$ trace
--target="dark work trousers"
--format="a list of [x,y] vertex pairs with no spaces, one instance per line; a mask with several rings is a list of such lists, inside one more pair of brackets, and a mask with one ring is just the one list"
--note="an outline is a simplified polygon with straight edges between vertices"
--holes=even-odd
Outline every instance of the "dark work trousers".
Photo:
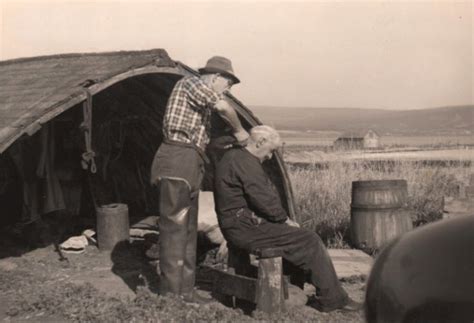
[[249,252],[258,248],[281,247],[284,249],[284,253],[283,258],[297,267],[310,272],[310,281],[316,288],[316,302],[315,307],[322,311],[328,311],[342,307],[348,303],[348,296],[342,287],[338,279],[332,262],[324,244],[317,234],[308,230],[289,226],[286,224],[282,224],[269,222],[263,219],[260,221],[243,211],[240,216],[232,218],[228,218],[224,221],[220,219],[221,228],[224,236],[229,243],[239,248],[249,251]]
[[180,144],[163,143],[158,150],[152,164],[151,175],[152,183],[159,186],[159,211],[160,245],[159,249],[160,257],[160,294],[168,293],[181,294],[192,293],[195,283],[197,228],[198,202],[199,189],[204,173],[204,160],[201,154],[193,147]]

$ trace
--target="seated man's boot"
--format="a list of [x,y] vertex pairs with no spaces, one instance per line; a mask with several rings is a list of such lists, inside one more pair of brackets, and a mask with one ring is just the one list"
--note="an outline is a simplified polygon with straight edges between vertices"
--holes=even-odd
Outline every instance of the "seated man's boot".
[[342,301],[333,302],[329,303],[326,301],[321,303],[321,299],[314,295],[308,299],[308,305],[316,309],[321,312],[330,312],[338,310],[345,312],[359,311],[362,310],[362,304],[355,301],[349,297]]
[[362,310],[363,304],[355,301],[353,299],[349,298],[348,303],[343,307],[338,309],[345,312],[359,311]]

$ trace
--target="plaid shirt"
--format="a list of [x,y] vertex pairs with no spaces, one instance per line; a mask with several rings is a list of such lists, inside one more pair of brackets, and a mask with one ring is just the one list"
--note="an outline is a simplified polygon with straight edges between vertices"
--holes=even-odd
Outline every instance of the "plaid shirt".
[[210,140],[211,114],[217,101],[221,98],[218,94],[204,83],[199,77],[194,76],[184,77],[184,78],[177,82],[172,92],[168,101],[164,117],[163,128],[164,137],[168,139],[186,143],[191,143],[196,145],[204,151]]

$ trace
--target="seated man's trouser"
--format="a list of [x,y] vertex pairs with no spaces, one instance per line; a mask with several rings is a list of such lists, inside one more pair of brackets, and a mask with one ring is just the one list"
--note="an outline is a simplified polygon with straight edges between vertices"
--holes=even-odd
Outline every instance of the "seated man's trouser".
[[289,226],[290,225],[269,222],[260,218],[257,220],[251,212],[239,212],[239,216],[229,217],[225,219],[219,218],[221,229],[226,240],[231,244],[239,248],[250,251],[260,248],[277,247],[282,247],[284,250],[283,258],[298,267],[310,273],[310,281],[316,288],[316,305],[319,310],[327,311],[342,307],[348,303],[348,296],[342,287],[338,279],[333,265],[329,255],[320,237],[315,233],[308,230]]
[[195,280],[197,229],[198,201],[199,188],[203,177],[204,167],[204,161],[195,148],[163,143],[158,150],[153,161],[151,172],[152,182],[159,186],[159,218],[160,242],[159,252],[160,256],[160,293],[188,294],[193,291]]

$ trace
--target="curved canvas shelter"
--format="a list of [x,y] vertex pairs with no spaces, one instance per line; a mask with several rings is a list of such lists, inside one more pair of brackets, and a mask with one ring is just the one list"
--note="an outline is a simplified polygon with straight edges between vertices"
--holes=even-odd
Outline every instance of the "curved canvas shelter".
[[[148,182],[149,170],[153,155],[162,140],[161,127],[163,115],[168,97],[175,84],[182,76],[198,73],[182,63],[172,60],[163,49],[85,54],[72,54],[27,58],[0,62],[0,170],[15,170],[16,174],[12,176],[0,175],[0,204],[13,202],[6,192],[23,193],[23,201],[8,206],[9,210],[25,202],[25,196],[37,191],[37,185],[53,197],[43,197],[42,204],[55,203],[54,198],[58,196],[54,182],[60,183],[65,204],[75,204],[77,209],[86,186],[98,203],[123,202],[144,212],[153,210],[153,189]],[[280,194],[283,202],[291,217],[295,218],[295,214],[291,187],[281,156],[277,153],[274,158],[264,164]],[[242,103],[229,93],[228,99],[238,113],[246,130],[261,123]],[[81,169],[81,156],[87,149],[88,131],[97,171],[94,175]],[[217,115],[213,121],[212,139],[230,135],[228,126]],[[34,175],[43,179],[41,185],[33,180]],[[208,172],[212,179],[212,163]],[[90,130],[86,129],[89,121],[92,125]],[[215,155],[211,147],[210,156]]]

